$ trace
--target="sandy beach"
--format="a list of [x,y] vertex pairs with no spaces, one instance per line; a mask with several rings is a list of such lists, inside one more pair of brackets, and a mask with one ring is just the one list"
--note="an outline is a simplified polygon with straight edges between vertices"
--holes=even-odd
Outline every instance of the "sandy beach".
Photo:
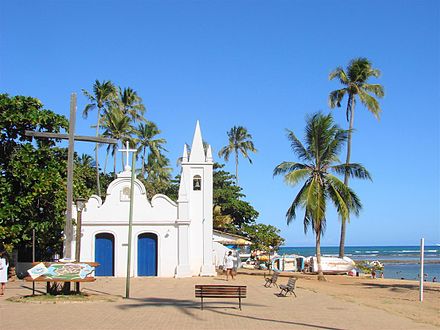
[[[290,296],[283,298],[277,296],[278,288],[265,288],[262,273],[252,272],[256,275],[239,273],[236,280],[226,282],[224,276],[209,278],[196,277],[179,279],[165,278],[135,278],[131,280],[131,299],[121,299],[125,292],[125,278],[99,278],[96,282],[83,284],[82,291],[101,299],[97,301],[80,303],[18,303],[9,301],[8,298],[31,294],[31,284],[19,280],[8,283],[6,294],[0,298],[0,317],[2,328],[7,329],[29,328],[42,329],[54,325],[67,329],[139,329],[143,328],[162,329],[223,329],[227,328],[242,329],[437,329],[440,325],[440,283],[426,283],[423,303],[418,302],[418,283],[414,281],[360,278],[343,276],[327,276],[327,282],[320,282],[312,275],[298,275],[297,298]],[[248,285],[248,297],[244,300],[242,312],[238,308],[237,300],[232,299],[212,299],[207,302],[205,310],[201,311],[199,299],[194,298],[194,284],[231,284]],[[45,285],[37,284],[38,291],[45,292]],[[279,277],[279,283],[287,283],[287,277]],[[113,301],[103,301],[107,298],[114,298]]]

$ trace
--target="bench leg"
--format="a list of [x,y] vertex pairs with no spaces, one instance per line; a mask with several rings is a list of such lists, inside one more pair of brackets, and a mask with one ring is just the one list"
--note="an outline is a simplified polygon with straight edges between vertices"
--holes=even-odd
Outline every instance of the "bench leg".
[[201,297],[201,310],[203,310],[203,297]]
[[241,303],[241,295],[239,298],[239,309],[242,310]]

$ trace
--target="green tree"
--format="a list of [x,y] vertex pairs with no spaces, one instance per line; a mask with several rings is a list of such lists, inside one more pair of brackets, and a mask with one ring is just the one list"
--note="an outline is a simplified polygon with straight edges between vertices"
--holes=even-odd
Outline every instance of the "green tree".
[[109,110],[105,112],[102,121],[102,126],[104,129],[103,136],[116,139],[119,142],[116,144],[108,145],[107,149],[107,153],[111,153],[114,157],[113,168],[114,177],[116,177],[116,163],[117,151],[119,147],[123,145],[126,141],[131,141],[133,146],[135,144],[133,139],[131,135],[133,131],[133,128],[131,124],[130,118],[124,114],[122,110],[118,107],[109,107]]
[[218,215],[228,216],[232,218],[232,225],[228,228],[233,231],[240,228],[245,224],[250,224],[255,222],[259,214],[249,203],[243,200],[246,196],[241,192],[242,188],[236,185],[234,181],[234,176],[230,173],[221,169],[225,166],[217,163],[214,164],[213,181],[213,201],[214,209],[216,206],[220,207],[220,213]]
[[[61,252],[62,244],[62,234],[65,218],[66,203],[67,149],[54,147],[56,140],[52,139],[38,139],[32,144],[32,138],[24,135],[26,130],[53,132],[59,132],[68,128],[68,121],[64,116],[58,115],[49,110],[45,109],[40,101],[34,98],[21,96],[10,97],[6,94],[0,94],[0,231],[0,241],[4,242],[8,249],[24,247],[30,244],[33,228],[36,232],[36,236],[41,258],[49,257],[52,252]],[[86,195],[89,188],[83,184],[83,180],[79,176],[76,168],[74,179],[74,196]],[[92,173],[90,166],[88,173]]]
[[340,129],[333,121],[332,116],[317,113],[307,119],[305,145],[298,139],[292,131],[288,130],[288,137],[293,151],[303,163],[295,162],[283,162],[274,169],[274,175],[284,175],[284,182],[293,186],[305,181],[303,185],[293,201],[286,214],[288,225],[296,216],[296,209],[300,207],[305,209],[304,222],[304,228],[305,234],[310,226],[314,232],[316,240],[316,254],[318,265],[318,279],[325,280],[322,272],[321,261],[321,237],[325,231],[327,202],[329,199],[334,205],[343,222],[348,219],[351,212],[358,216],[362,204],[355,192],[345,185],[335,176],[331,172],[338,174],[347,173],[351,176],[363,179],[370,179],[370,174],[362,165],[355,163],[339,164],[338,155],[348,136],[348,131]]
[[[114,103],[117,95],[117,91],[116,88],[111,81],[102,81],[96,80],[93,86],[93,92],[91,93],[84,89],[82,89],[83,94],[87,97],[90,103],[86,105],[86,106],[83,112],[83,117],[87,118],[90,111],[97,108],[97,115],[96,134],[97,138],[100,134],[101,111],[106,111],[111,104]],[[101,197],[100,180],[99,159],[98,157],[99,145],[97,142],[95,150],[96,174],[97,194]]]
[[119,86],[119,94],[118,92],[119,97],[118,102],[120,106],[122,111],[125,115],[129,116],[134,123],[140,121],[144,121],[144,114],[146,110],[144,105],[143,105],[141,97],[133,89],[129,87],[122,89]]
[[251,134],[248,133],[247,129],[241,126],[233,126],[227,134],[229,143],[220,150],[218,154],[220,158],[221,157],[228,161],[231,153],[235,153],[235,161],[236,169],[235,174],[236,180],[236,184],[238,184],[238,172],[239,154],[248,159],[252,165],[252,161],[249,156],[248,152],[257,152],[257,150],[254,146]]
[[[384,96],[384,89],[382,85],[378,84],[371,84],[367,81],[372,77],[380,77],[380,70],[372,68],[371,62],[365,58],[356,58],[351,61],[345,71],[341,66],[330,73],[329,78],[331,80],[337,78],[344,87],[344,88],[332,91],[329,96],[329,106],[332,108],[337,107],[341,107],[341,101],[346,95],[348,99],[346,110],[346,117],[349,122],[348,141],[347,145],[346,164],[350,163],[352,139],[352,133],[354,126],[354,116],[356,100],[358,98],[365,107],[379,120],[381,109],[378,102],[373,96],[380,98]],[[341,232],[339,252],[339,256],[343,257],[345,252],[346,220],[341,220]],[[348,186],[350,173],[347,171],[344,176],[344,184]]]
[[152,153],[148,155],[148,160],[146,164],[144,164],[147,174],[147,178],[141,177],[142,181],[143,181],[146,188],[147,193],[147,197],[151,199],[155,195],[160,193],[165,194],[168,192],[169,186],[171,183],[171,177],[172,169],[169,165],[169,159],[162,154],[158,159],[155,154]]
[[243,225],[242,232],[246,234],[252,242],[251,250],[260,250],[268,252],[275,251],[284,243],[284,239],[280,235],[280,230],[273,226],[260,223],[259,224]]
[[142,153],[142,163],[141,174],[143,178],[145,176],[146,158],[146,154],[148,149],[149,154],[154,156],[160,162],[161,158],[163,157],[162,152],[166,150],[164,146],[166,144],[166,140],[163,138],[156,138],[161,132],[158,128],[156,124],[150,121],[145,122],[147,123],[140,123],[135,131],[136,136],[136,140],[139,146],[138,149],[138,153]]

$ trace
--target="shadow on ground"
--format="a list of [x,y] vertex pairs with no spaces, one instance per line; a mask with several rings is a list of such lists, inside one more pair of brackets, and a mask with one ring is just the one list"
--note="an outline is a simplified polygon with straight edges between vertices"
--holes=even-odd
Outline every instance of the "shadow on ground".
[[128,303],[120,305],[117,307],[123,310],[135,308],[156,307],[174,307],[183,313],[197,320],[203,321],[205,319],[201,317],[204,313],[212,313],[233,318],[242,318],[261,322],[279,323],[281,328],[284,325],[295,325],[306,328],[337,330],[341,330],[343,329],[292,321],[275,319],[245,314],[246,306],[260,307],[265,308],[269,306],[259,304],[245,303],[242,302],[242,310],[241,312],[235,302],[221,302],[217,301],[213,302],[205,301],[203,312],[200,308],[200,302],[191,300],[164,298],[158,298],[152,297],[150,298],[131,298],[126,301],[133,301],[136,303]]
[[[396,283],[390,284],[380,283],[376,282],[378,283],[362,283],[361,285],[370,289],[381,288],[389,289],[393,291],[412,290],[419,290],[419,285],[417,284],[408,284],[404,283],[400,284]],[[424,286],[424,291],[439,292],[440,292],[440,287],[426,286]]]

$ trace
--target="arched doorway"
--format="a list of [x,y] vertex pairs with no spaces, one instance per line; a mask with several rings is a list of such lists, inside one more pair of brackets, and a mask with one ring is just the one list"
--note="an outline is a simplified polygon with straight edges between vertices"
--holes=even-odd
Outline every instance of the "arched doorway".
[[114,235],[110,233],[100,233],[95,236],[95,262],[98,262],[100,265],[96,268],[95,275],[98,276],[114,276]]
[[157,235],[152,233],[143,233],[138,236],[138,267],[137,276],[157,276]]

